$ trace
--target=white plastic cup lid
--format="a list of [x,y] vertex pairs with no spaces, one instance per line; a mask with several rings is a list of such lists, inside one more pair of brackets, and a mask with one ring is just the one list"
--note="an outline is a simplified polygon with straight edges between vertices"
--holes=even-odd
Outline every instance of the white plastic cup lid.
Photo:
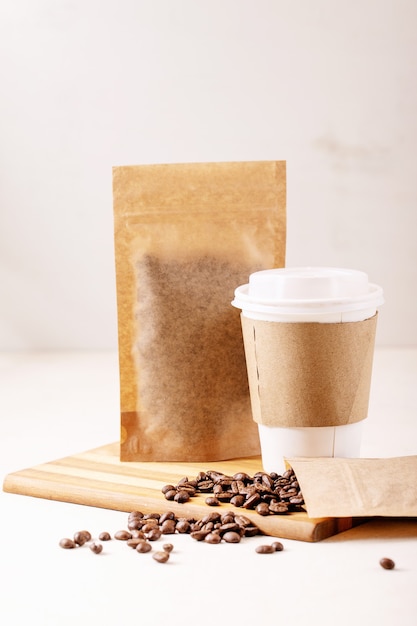
[[281,268],[259,271],[250,275],[248,284],[238,287],[235,291],[235,296],[232,305],[245,311],[278,314],[310,314],[314,311],[322,313],[332,313],[340,311],[353,311],[371,307],[377,307],[384,303],[382,288],[369,282],[367,274],[361,271],[341,268],[317,267],[298,267],[296,268]]

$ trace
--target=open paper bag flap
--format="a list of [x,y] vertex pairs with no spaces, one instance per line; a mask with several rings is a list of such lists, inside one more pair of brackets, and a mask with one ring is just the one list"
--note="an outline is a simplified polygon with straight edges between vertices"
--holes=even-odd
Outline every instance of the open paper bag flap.
[[396,517],[417,517],[417,455],[388,458],[306,458],[286,459],[286,463],[293,468],[301,488],[309,517],[368,517],[373,516]]

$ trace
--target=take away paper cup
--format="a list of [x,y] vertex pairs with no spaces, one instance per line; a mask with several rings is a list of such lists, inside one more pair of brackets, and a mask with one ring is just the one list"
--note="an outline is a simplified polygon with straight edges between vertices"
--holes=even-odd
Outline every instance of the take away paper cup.
[[240,309],[253,418],[258,424],[264,471],[283,471],[285,457],[358,457],[360,452],[362,422],[367,417],[378,307],[384,303],[382,288],[369,282],[366,273],[356,270],[322,267],[301,267],[265,270],[251,274],[248,284],[237,287],[232,305]]

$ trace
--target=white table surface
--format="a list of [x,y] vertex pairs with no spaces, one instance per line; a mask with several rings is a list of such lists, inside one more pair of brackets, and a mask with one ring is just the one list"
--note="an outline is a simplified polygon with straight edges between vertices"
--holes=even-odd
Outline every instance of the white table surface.
[[[110,541],[101,555],[94,555],[87,549],[63,550],[57,546],[60,539],[86,527],[94,536],[104,529],[112,533],[126,526],[128,514],[1,492],[0,558],[2,573],[0,604],[0,624],[7,626],[37,625],[50,626],[95,624],[118,625],[147,623],[176,625],[196,623],[200,625],[261,623],[390,625],[415,626],[417,622],[417,520],[375,520],[316,544],[283,539],[284,551],[270,555],[257,555],[255,547],[271,538],[254,537],[237,544],[206,545],[181,535],[169,536],[175,547],[168,564],[158,564],[148,555],[140,555],[119,541]],[[119,440],[118,362],[116,352],[0,353],[0,467],[2,475]],[[375,355],[369,415],[364,426],[362,457],[385,457],[417,454],[417,349],[378,348]],[[383,570],[378,563],[382,556],[392,557],[397,565],[393,571]]]

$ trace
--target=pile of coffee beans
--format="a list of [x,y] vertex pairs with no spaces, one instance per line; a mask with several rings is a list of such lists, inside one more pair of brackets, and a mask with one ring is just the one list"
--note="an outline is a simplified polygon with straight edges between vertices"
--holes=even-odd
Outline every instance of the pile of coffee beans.
[[177,517],[174,512],[169,511],[161,514],[156,513],[146,514],[139,512],[130,513],[128,519],[128,527],[132,537],[145,541],[153,541],[159,539],[162,535],[181,534],[188,534],[195,540],[210,543],[218,543],[222,541],[230,543],[238,543],[242,538],[262,534],[261,530],[246,516],[236,514],[232,511],[218,512],[211,512],[199,519],[182,517]]
[[[224,543],[239,543],[243,537],[252,537],[263,533],[248,517],[229,511],[221,512],[211,512],[199,519],[181,517],[177,517],[174,512],[169,511],[161,514],[157,513],[143,513],[139,511],[133,511],[128,515],[127,528],[116,531],[112,538],[124,542],[138,553],[147,553],[152,551],[152,543],[173,534],[188,534],[192,539],[212,544]],[[76,531],[73,538],[62,538],[58,544],[65,549],[71,549],[87,545],[93,553],[100,554],[103,550],[103,542],[111,540],[111,535],[107,531],[100,533],[97,540],[93,540],[90,531]],[[173,543],[163,543],[162,550],[154,551],[152,556],[157,562],[166,563],[173,548]]]
[[276,473],[258,472],[252,477],[242,471],[231,476],[215,471],[200,472],[195,479],[183,478],[175,485],[166,485],[162,488],[162,492],[167,500],[174,501],[178,503],[185,503],[198,494],[206,494],[205,503],[209,506],[217,506],[224,503],[248,510],[255,510],[258,514],[265,516],[273,514],[283,515],[291,512],[304,510],[304,501],[299,484],[293,470],[289,469],[281,475]]

